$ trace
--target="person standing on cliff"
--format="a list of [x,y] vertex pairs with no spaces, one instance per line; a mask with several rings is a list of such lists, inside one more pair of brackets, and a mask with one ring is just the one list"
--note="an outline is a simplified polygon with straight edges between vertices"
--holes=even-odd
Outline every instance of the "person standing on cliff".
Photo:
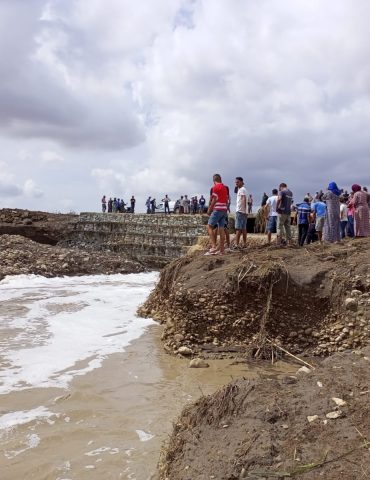
[[243,236],[243,247],[246,247],[247,235],[247,220],[248,216],[247,211],[247,201],[248,195],[242,177],[236,177],[235,181],[235,185],[237,189],[236,207],[235,226],[236,233],[235,238],[235,248],[239,248],[240,237]]
[[276,210],[278,214],[278,226],[277,245],[281,246],[284,235],[285,233],[286,242],[290,244],[292,243],[291,224],[291,207],[293,200],[293,194],[288,188],[286,183],[281,183],[279,186],[278,200]]
[[148,199],[147,199],[145,204],[147,209],[147,214],[151,214],[151,196],[149,196]]
[[105,213],[107,209],[107,205],[106,196],[105,194],[102,198],[101,202],[102,204],[102,212]]
[[253,203],[253,199],[252,194],[249,194],[248,197],[248,213],[252,213]]
[[113,203],[113,201],[111,197],[110,198],[108,202],[108,213],[112,213]]
[[150,201],[151,209],[151,213],[153,214],[155,213],[156,205],[156,199],[154,198]]
[[189,200],[187,195],[185,195],[184,202],[184,214],[189,214],[190,212],[190,200]]
[[130,204],[131,208],[130,209],[130,213],[135,213],[135,210],[136,200],[133,194],[130,200]]
[[[224,228],[227,215],[227,207],[229,200],[228,190],[222,182],[221,176],[216,173],[213,177],[214,184],[211,190],[211,195],[210,202],[207,213],[209,217],[207,228],[211,244],[211,249],[204,255],[223,255],[225,252],[224,246],[225,242],[225,232]],[[216,241],[215,228],[217,225],[220,236],[220,245],[218,250],[217,248]]]
[[166,194],[164,198],[163,200],[162,198],[162,202],[164,202],[164,213],[167,214],[167,213],[170,214],[169,202],[171,201],[167,194]]
[[273,188],[272,194],[267,200],[264,208],[267,220],[267,229],[266,227],[267,233],[268,242],[269,246],[271,243],[272,233],[277,234],[277,221],[278,215],[276,211],[277,204],[278,198],[278,190]]
[[202,194],[199,200],[199,213],[202,214],[204,213],[205,205],[206,201],[203,195]]

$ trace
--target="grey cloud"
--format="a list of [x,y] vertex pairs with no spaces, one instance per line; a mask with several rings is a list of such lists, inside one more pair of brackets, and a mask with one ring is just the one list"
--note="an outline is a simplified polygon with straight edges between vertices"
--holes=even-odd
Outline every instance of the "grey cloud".
[[[81,148],[104,149],[120,149],[133,146],[144,141],[145,134],[130,98],[122,92],[120,96],[108,94],[95,94],[84,88],[83,83],[77,89],[69,86],[58,69],[44,63],[36,56],[37,48],[36,38],[40,33],[44,22],[39,19],[46,2],[35,1],[28,4],[24,2],[6,3],[0,5],[0,12],[6,16],[0,38],[2,46],[0,50],[2,54],[0,62],[0,126],[10,135],[29,138],[50,138],[68,146]],[[22,29],[21,41],[18,29],[13,27],[16,22]],[[68,50],[64,53],[68,57]]]

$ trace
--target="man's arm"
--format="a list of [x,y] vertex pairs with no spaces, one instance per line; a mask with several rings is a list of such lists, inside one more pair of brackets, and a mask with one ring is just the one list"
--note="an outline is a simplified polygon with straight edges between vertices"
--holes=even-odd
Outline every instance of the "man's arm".
[[218,196],[215,194],[214,193],[210,199],[210,203],[207,212],[209,214],[211,214],[216,203],[218,199]]
[[264,213],[266,218],[270,217],[269,216],[270,210],[270,206],[266,201],[266,203],[263,207]]
[[282,194],[283,193],[279,192],[278,197],[276,208],[278,210],[280,208],[282,201]]
[[246,194],[242,194],[241,196],[241,200],[242,208],[243,212],[246,212],[247,210],[247,198]]

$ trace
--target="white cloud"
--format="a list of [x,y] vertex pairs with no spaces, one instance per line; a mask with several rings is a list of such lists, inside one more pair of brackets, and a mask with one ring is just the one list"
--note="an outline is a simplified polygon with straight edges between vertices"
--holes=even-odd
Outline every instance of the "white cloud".
[[46,150],[40,153],[41,161],[45,164],[60,164],[64,162],[64,159],[62,155],[54,151],[50,150]]
[[31,179],[27,179],[24,184],[23,190],[23,194],[28,197],[39,198],[43,196],[43,192],[37,184]]

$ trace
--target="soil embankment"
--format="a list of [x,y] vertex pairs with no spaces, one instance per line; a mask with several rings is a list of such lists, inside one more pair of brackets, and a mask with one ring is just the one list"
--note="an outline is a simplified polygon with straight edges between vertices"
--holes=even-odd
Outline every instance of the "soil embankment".
[[370,470],[370,348],[361,352],[336,354],[324,361],[321,366],[311,373],[301,373],[281,379],[237,380],[227,385],[211,396],[203,397],[185,409],[175,424],[173,432],[162,455],[159,466],[160,480],[234,480],[241,479],[266,480],[291,478],[336,480],[340,479],[353,480],[368,478]]
[[55,245],[67,235],[70,224],[76,220],[78,216],[74,214],[56,214],[47,212],[33,211],[18,209],[0,209],[0,235],[6,234],[13,235],[20,235],[40,243]]
[[8,275],[31,274],[42,275],[46,277],[69,275],[109,274],[118,273],[137,273],[146,270],[140,263],[130,260],[125,255],[106,252],[91,252],[75,249],[69,249],[38,243],[24,237],[16,235],[0,235],[0,280]]
[[313,244],[304,248],[293,248],[279,249],[275,247],[258,246],[252,247],[244,253],[236,253],[218,257],[206,257],[199,253],[174,261],[163,269],[157,287],[140,310],[141,314],[152,316],[164,324],[163,340],[167,351],[184,355],[200,354],[206,356],[238,354],[248,351],[256,356],[271,358],[274,353],[270,341],[295,353],[314,355],[324,355],[369,344],[370,276],[370,239],[362,239],[335,245],[325,245]]

